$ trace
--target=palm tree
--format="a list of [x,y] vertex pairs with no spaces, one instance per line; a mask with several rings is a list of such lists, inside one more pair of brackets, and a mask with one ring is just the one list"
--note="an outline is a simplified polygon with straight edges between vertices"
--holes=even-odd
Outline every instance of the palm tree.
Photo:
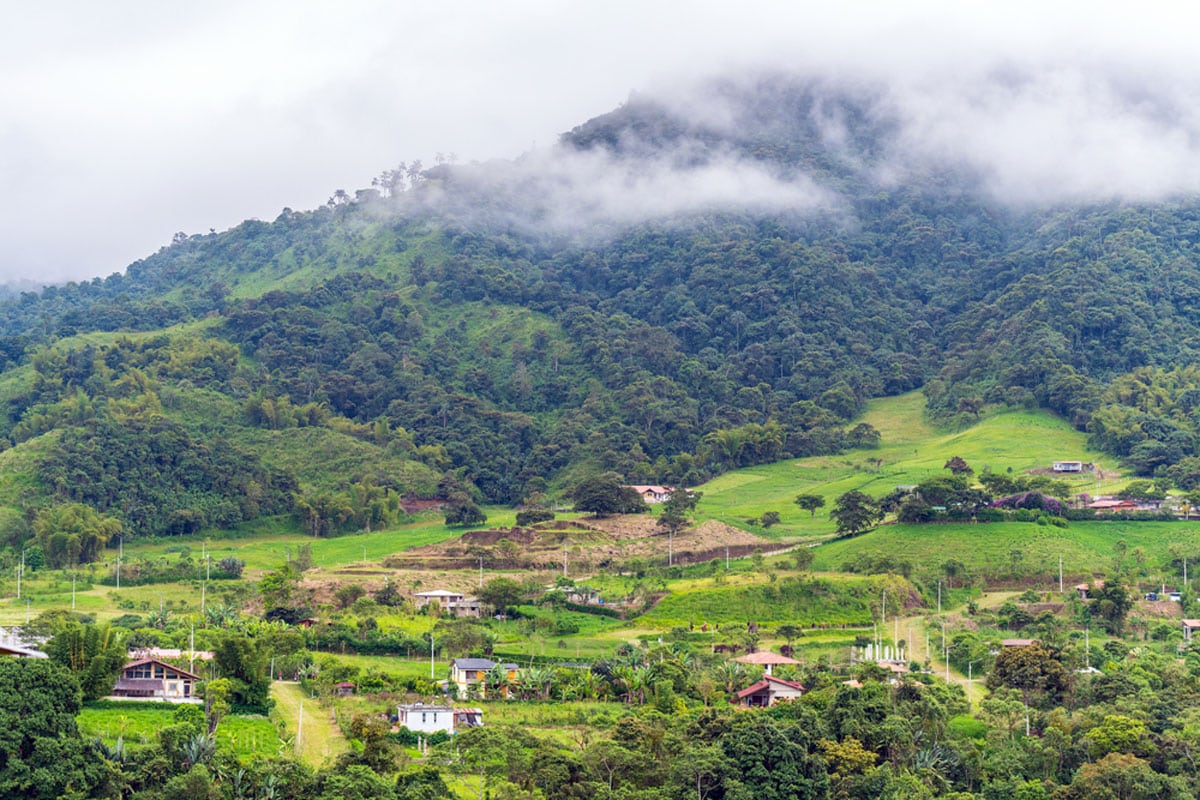
[[506,699],[508,698],[509,681],[507,671],[502,665],[497,664],[488,671],[484,677],[485,696],[489,698],[500,697]]
[[528,690],[532,690],[537,699],[542,700],[549,699],[553,685],[554,673],[552,669],[544,667],[532,666],[527,670],[525,677],[525,685]]
[[734,694],[745,680],[747,674],[743,664],[733,661],[723,661],[714,668],[713,676],[722,687],[727,694]]

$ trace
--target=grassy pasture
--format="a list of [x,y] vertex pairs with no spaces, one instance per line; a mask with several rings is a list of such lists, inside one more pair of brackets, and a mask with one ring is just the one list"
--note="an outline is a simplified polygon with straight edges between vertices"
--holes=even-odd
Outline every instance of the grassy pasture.
[[871,602],[878,594],[881,578],[823,576],[800,580],[781,579],[777,582],[764,581],[731,585],[694,581],[689,585],[671,585],[669,594],[652,609],[637,620],[639,624],[662,628],[719,623],[745,624],[748,620],[763,623],[780,623],[869,625],[872,619]]
[[[1115,459],[1087,448],[1086,436],[1062,420],[1043,412],[1012,411],[989,416],[967,430],[950,432],[933,428],[923,414],[924,398],[918,391],[900,396],[872,401],[862,419],[881,431],[882,445],[875,449],[850,451],[840,455],[805,458],[748,468],[725,474],[697,488],[704,493],[697,514],[702,519],[713,518],[745,528],[747,519],[773,509],[781,514],[781,523],[762,533],[773,538],[821,538],[835,532],[827,513],[837,495],[857,489],[879,498],[899,485],[914,484],[943,472],[943,465],[955,455],[963,457],[977,472],[988,466],[997,471],[1047,468],[1055,460],[1078,460],[1094,462],[1107,472],[1117,470]],[[822,495],[828,504],[814,516],[798,508],[793,501],[800,492]],[[1077,478],[1078,491],[1105,492],[1121,487],[1125,480],[1099,483],[1091,475]]]
[[1124,543],[1128,564],[1136,558],[1135,550],[1142,549],[1143,563],[1151,578],[1162,576],[1169,584],[1177,578],[1166,570],[1174,549],[1200,557],[1200,522],[1155,522],[1089,521],[1072,523],[1066,528],[1014,522],[981,524],[889,525],[855,538],[826,543],[815,549],[814,569],[833,570],[861,553],[910,561],[915,568],[936,572],[941,564],[952,558],[962,562],[974,573],[1008,574],[1015,567],[1017,574],[1043,576],[1057,584],[1059,556],[1068,579],[1110,570],[1116,562],[1119,541]]
[[[229,556],[245,561],[247,570],[269,570],[277,567],[296,555],[302,545],[311,547],[313,566],[325,569],[362,564],[365,558],[367,562],[376,564],[389,555],[413,548],[436,543],[459,536],[462,531],[447,528],[439,517],[427,514],[392,529],[327,538],[315,538],[296,532],[281,532],[289,528],[289,520],[279,520],[263,535],[240,538],[209,538],[206,549],[215,562]],[[193,559],[199,561],[205,540],[201,535],[157,538],[132,542],[125,547],[125,558],[154,558],[169,555],[168,551],[186,545]],[[497,509],[498,524],[503,524],[506,517],[515,518],[515,511]],[[115,565],[115,553],[106,550],[106,554]],[[489,523],[494,510],[489,508]]]

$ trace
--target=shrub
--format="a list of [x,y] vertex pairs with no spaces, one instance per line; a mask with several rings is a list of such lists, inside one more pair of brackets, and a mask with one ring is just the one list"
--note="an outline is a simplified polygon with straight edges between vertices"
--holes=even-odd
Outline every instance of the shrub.
[[516,525],[522,527],[531,525],[542,522],[551,521],[556,518],[554,512],[548,509],[540,508],[532,508],[518,512],[516,516]]

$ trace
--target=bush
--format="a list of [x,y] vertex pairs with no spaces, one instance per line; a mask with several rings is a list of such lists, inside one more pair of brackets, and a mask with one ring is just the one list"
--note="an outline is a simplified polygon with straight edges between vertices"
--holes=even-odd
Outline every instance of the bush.
[[542,522],[551,521],[556,518],[555,513],[549,509],[539,508],[533,508],[520,511],[516,516],[516,525],[522,527],[531,525]]

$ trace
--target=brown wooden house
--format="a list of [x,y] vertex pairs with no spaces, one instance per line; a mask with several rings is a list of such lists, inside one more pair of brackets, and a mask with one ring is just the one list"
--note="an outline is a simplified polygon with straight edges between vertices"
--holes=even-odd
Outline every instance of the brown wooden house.
[[112,693],[113,697],[156,699],[174,702],[198,702],[194,697],[195,683],[200,680],[199,676],[155,658],[144,658],[125,664]]

